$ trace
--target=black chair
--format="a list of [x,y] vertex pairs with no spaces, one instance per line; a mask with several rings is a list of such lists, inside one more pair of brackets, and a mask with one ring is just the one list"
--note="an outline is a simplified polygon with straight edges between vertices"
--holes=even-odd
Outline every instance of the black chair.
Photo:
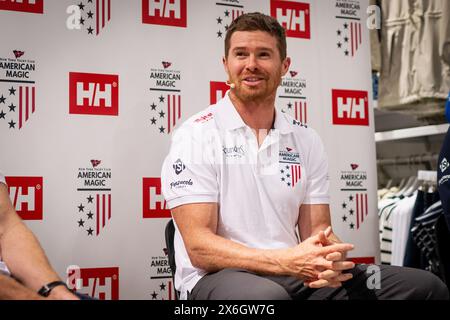
[[[171,269],[173,285],[175,286],[175,274],[176,270],[175,255],[174,243],[175,231],[175,226],[173,220],[174,219],[170,219],[166,225],[165,230],[165,240],[167,249],[167,253],[169,262],[169,265]],[[179,293],[175,288],[175,294],[176,300],[179,300]]]

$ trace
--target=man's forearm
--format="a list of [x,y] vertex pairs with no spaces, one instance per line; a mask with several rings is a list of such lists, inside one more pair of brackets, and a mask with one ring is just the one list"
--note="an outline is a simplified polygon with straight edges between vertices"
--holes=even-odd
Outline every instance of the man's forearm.
[[274,250],[270,250],[250,248],[212,233],[208,232],[199,237],[194,245],[188,250],[192,264],[197,267],[207,271],[212,272],[228,268],[240,268],[262,274],[277,275],[285,274],[282,258],[284,249]]
[[[2,260],[5,262],[13,277],[19,281],[22,286],[26,287],[34,293],[38,291],[42,286],[54,281],[61,280],[51,266],[46,256],[37,239],[22,221],[15,211],[10,201],[7,189],[5,185],[0,183],[0,251]],[[63,299],[76,298],[71,292],[64,287],[61,287],[56,290],[52,290],[52,295],[57,299]],[[11,279],[5,281],[11,281]]]
[[31,232],[20,220],[9,227],[0,239],[0,246],[2,249],[2,258],[8,267],[13,276],[26,286],[35,291],[39,290],[42,286],[50,282],[55,281],[60,279],[56,272],[51,267],[44,252],[35,236]]
[[39,300],[43,298],[36,293],[22,285],[13,279],[4,275],[0,275],[0,300]]

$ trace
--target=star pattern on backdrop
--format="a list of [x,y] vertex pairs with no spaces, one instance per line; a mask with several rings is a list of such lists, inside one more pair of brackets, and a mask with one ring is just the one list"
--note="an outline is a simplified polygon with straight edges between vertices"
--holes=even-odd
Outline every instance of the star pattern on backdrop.
[[95,28],[96,20],[94,16],[99,13],[97,11],[96,4],[91,0],[87,0],[89,1],[81,1],[77,6],[79,7],[81,15],[79,22],[80,26],[88,33],[86,34],[95,36],[98,32],[98,30],[96,33]]
[[218,28],[215,32],[217,40],[218,39],[223,39],[225,36],[230,24],[231,24],[233,20],[233,16],[235,19],[239,15],[243,14],[244,12],[243,8],[228,9],[224,9],[221,5],[219,8],[218,15],[215,16],[216,27]]
[[164,134],[165,134],[167,130],[166,126],[167,120],[167,116],[163,109],[167,106],[165,104],[166,98],[162,95],[160,95],[157,99],[156,101],[152,101],[150,105],[150,110],[151,114],[150,123],[151,126],[155,126],[159,132],[159,133]]
[[18,96],[18,92],[17,94],[18,87],[13,86],[7,87],[1,88],[0,95],[0,126],[3,122],[8,129],[16,129],[18,120],[17,119],[18,114],[17,110]]
[[[350,230],[356,230],[356,226],[355,222],[359,218],[355,216],[355,212],[357,204],[355,200],[356,195],[354,194],[349,194],[351,195],[347,195],[340,205],[342,211],[341,212],[341,218],[343,223],[347,225]],[[358,205],[361,206],[361,204]],[[360,216],[359,219],[361,219]]]
[[78,216],[76,221],[78,228],[83,228],[86,232],[86,236],[94,236],[94,231],[93,227],[95,226],[94,214],[92,212],[95,208],[94,195],[90,194],[82,199],[85,199],[77,207]]

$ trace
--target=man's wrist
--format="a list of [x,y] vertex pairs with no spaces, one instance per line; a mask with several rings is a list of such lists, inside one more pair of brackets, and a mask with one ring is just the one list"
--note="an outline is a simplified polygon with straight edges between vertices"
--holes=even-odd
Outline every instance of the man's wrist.
[[75,294],[65,286],[57,286],[59,287],[55,287],[50,293],[48,297],[49,299],[60,300],[79,300]]
[[60,280],[56,280],[48,283],[44,285],[39,289],[37,293],[41,296],[44,297],[48,297],[53,294],[54,297],[54,292],[58,293],[61,292],[70,292],[65,282],[64,282]]

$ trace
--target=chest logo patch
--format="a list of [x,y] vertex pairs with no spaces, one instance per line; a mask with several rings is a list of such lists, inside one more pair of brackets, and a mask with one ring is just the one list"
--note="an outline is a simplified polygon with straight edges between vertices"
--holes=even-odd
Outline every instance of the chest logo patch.
[[301,167],[300,156],[298,152],[293,151],[293,149],[289,147],[286,147],[285,150],[279,150],[279,160],[280,174],[281,182],[286,184],[289,187],[294,188],[298,184],[301,179],[302,172],[301,171]]

